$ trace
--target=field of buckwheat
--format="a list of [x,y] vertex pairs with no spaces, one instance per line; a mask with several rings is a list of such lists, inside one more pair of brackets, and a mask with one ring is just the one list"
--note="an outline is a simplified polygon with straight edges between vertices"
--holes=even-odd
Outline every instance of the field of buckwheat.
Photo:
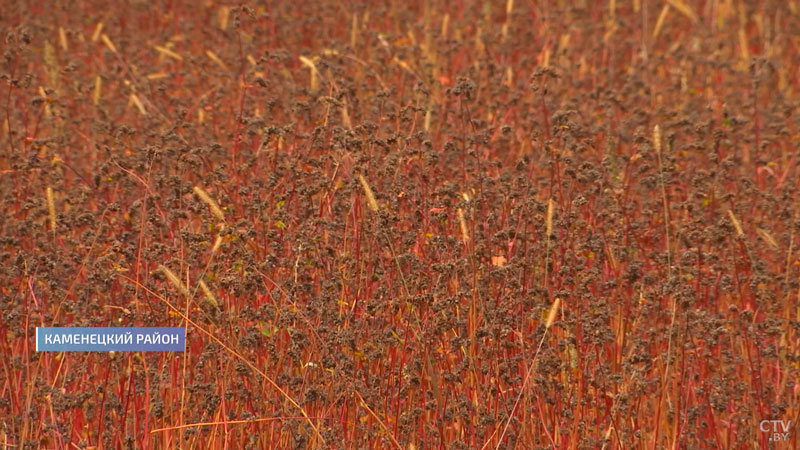
[[[284,1],[7,1],[0,16],[0,450],[65,449],[508,449],[742,449],[797,448],[800,407],[800,0],[490,0]],[[186,327],[186,352],[36,352],[36,327]]]

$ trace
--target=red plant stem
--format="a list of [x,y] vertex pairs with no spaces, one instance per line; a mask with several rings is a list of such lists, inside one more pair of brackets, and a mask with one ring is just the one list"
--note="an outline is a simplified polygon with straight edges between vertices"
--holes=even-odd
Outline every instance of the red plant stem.
[[107,388],[109,378],[111,371],[109,367],[106,367],[106,374],[103,382],[102,397],[100,407],[100,413],[97,418],[98,422],[97,433],[97,447],[102,449],[102,443],[101,441],[103,429],[104,408],[105,400],[108,395]]
[[[143,371],[145,378],[145,386],[144,410],[148,411],[151,403],[150,380],[146,357],[143,355],[142,359]],[[150,433],[150,422],[149,424],[150,414],[146,413],[144,415],[144,424],[143,437],[139,445],[145,450],[149,450],[151,439],[149,439]]]
[[543,85],[541,88],[542,90],[540,98],[541,102],[541,110],[543,118],[545,133],[546,138],[549,140],[551,136],[549,121],[549,111],[546,104],[544,93],[545,90]]
[[553,450],[558,448],[555,442],[553,437],[548,428],[548,424],[546,418],[547,417],[544,413],[543,408],[542,410],[541,400],[540,396],[536,395],[536,401],[537,409],[539,412],[541,425],[552,446]]
[[[128,388],[124,395],[125,395],[125,402],[122,411],[122,417],[120,423],[122,431],[122,434],[118,436],[120,441],[121,446],[125,431],[127,428],[127,417],[129,409],[131,398],[131,394],[134,389],[133,382],[134,372],[131,365],[130,358],[129,356],[128,365],[130,371],[128,383]],[[122,397],[124,387],[124,383],[121,387],[120,397]],[[135,433],[135,427],[134,429],[134,435]]]
[[6,99],[6,118],[8,129],[8,139],[13,153],[16,153],[16,149],[13,137],[14,133],[14,129],[11,122],[10,114],[11,110],[10,106],[11,94],[13,86],[14,77],[16,73],[17,63],[16,58],[11,69],[10,76],[7,81],[8,85],[8,89]]
[[232,156],[232,170],[236,171],[236,158],[238,154],[240,141],[240,137],[242,125],[243,112],[246,94],[249,85],[245,83],[244,75],[245,71],[245,61],[243,56],[243,52],[241,38],[241,34],[237,32],[240,58],[241,62],[240,72],[238,78],[240,86],[240,94],[238,115],[236,116],[236,120],[234,138]]

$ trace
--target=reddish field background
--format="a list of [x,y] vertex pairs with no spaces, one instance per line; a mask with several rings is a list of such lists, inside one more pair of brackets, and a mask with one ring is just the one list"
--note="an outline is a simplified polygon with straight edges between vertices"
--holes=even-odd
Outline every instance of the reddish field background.
[[[797,448],[800,291],[798,184],[800,1],[644,0],[309,2],[106,2],[88,1],[4,1],[0,15],[0,431],[0,449],[380,449],[714,449]],[[186,326],[185,353],[36,353],[33,340],[36,326]],[[785,442],[771,442],[763,420],[792,422]]]

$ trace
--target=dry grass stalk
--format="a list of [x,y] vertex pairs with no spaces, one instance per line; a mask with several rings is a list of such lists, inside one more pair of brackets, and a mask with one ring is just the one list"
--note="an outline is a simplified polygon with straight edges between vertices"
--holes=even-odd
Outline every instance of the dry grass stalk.
[[432,100],[430,100],[428,105],[424,119],[424,129],[427,133],[430,129],[431,122],[432,116],[432,109],[433,105],[432,104]]
[[179,61],[183,61],[183,57],[172,50],[166,47],[158,45],[155,45],[154,48],[160,53],[166,56],[174,59]]
[[548,48],[545,48],[541,56],[541,66],[544,67],[548,67],[551,53],[550,47],[546,47]]
[[403,448],[398,442],[395,438],[392,432],[388,429],[384,423],[380,418],[369,406],[358,391],[354,391],[356,395],[360,401],[361,406],[374,418],[380,426],[384,432],[390,439],[397,449],[403,450]]
[[662,201],[663,207],[665,234],[668,268],[668,273],[670,277],[672,268],[671,263],[671,248],[669,214],[669,209],[666,190],[663,173],[663,164],[661,154],[662,147],[660,126],[656,124],[653,129],[653,145],[656,151],[659,168],[659,175],[661,187]]
[[115,46],[108,36],[104,33],[102,34],[101,35],[101,39],[103,42],[112,52],[116,54],[117,50]]
[[94,105],[98,105],[100,101],[101,97],[102,85],[102,79],[98,74],[95,78],[95,84],[93,96],[93,101]]
[[357,13],[353,13],[352,18],[350,36],[350,44],[351,48],[355,48],[357,41],[358,18]]
[[513,9],[514,4],[514,0],[507,0],[506,7],[506,20],[502,27],[501,32],[502,39],[504,40],[507,38],[511,20],[511,16]]
[[[537,362],[537,358],[549,330],[554,322],[560,307],[560,298],[556,298],[551,307],[545,326],[545,330],[539,343],[528,370],[521,389],[517,397],[507,420],[499,436],[495,450],[499,449],[503,443],[503,439],[509,427],[513,417],[521,399],[527,388],[528,384]],[[486,448],[491,440],[500,428],[496,428],[482,448]]]
[[68,43],[66,33],[63,27],[60,26],[58,32],[59,30],[59,41],[61,46],[64,51],[68,51]]
[[560,298],[556,298],[553,303],[549,312],[545,326],[545,327],[549,329],[551,327],[555,320],[560,307],[560,302],[561,302]]
[[99,38],[104,26],[103,22],[102,21],[97,24],[93,33],[91,39],[92,42],[96,42]]
[[367,198],[369,208],[374,212],[377,212],[379,208],[376,199],[372,190],[366,179],[362,174],[358,174],[358,177]]
[[45,69],[47,76],[47,83],[49,88],[58,89],[58,76],[60,71],[58,61],[56,57],[54,48],[49,41],[45,41],[43,49],[43,57],[45,65]]
[[546,217],[546,234],[548,237],[553,235],[553,218],[555,206],[554,200],[551,197],[548,202]]
[[221,221],[225,221],[224,213],[215,200],[211,198],[209,194],[205,190],[198,186],[194,186],[193,191],[203,202],[207,204],[209,208],[213,215]]
[[228,26],[230,13],[230,7],[226,6],[223,6],[219,8],[218,12],[219,26],[221,30],[226,30]]
[[191,294],[183,283],[176,274],[164,265],[159,265],[159,269],[164,275],[167,279],[182,295],[188,299],[191,298]]
[[[272,386],[292,405],[300,411],[303,417],[312,429],[319,440],[324,444],[325,440],[312,420],[304,408],[299,404],[279,385],[263,371],[215,335],[206,329],[201,325],[193,321],[189,317],[163,297],[141,285],[138,281],[124,276],[124,278],[142,288],[163,302],[173,311],[190,325],[207,336],[218,344],[227,352],[241,361],[260,376]],[[180,283],[176,276],[164,266],[160,264],[159,268],[166,273],[171,274]]]
[[225,70],[229,70],[227,66],[214,52],[210,50],[206,50],[206,55],[215,63]]
[[309,68],[310,73],[309,86],[311,91],[316,91],[319,86],[319,80],[318,82],[319,73],[315,64],[313,60],[307,57],[303,56],[299,56],[299,60],[306,66]]
[[737,236],[743,236],[744,234],[741,224],[738,219],[734,213],[731,209],[728,209],[728,214],[733,224],[737,234]]
[[217,235],[217,236],[211,250],[213,255],[215,253],[219,250],[223,240],[221,235]]
[[203,292],[207,301],[218,308],[219,304],[216,298],[205,282],[199,279],[198,284]]
[[150,431],[150,435],[167,431],[179,430],[188,428],[218,426],[223,425],[224,426],[238,424],[247,424],[278,421],[285,420],[287,419],[283,417],[268,417],[263,418],[240,420],[229,420],[206,422],[199,422],[154,429]]
[[[49,118],[52,114],[51,108],[50,107],[49,102],[45,102],[44,105],[45,116]],[[42,86],[39,86],[38,90],[39,94],[42,98],[48,98],[46,92]]]
[[468,229],[466,223],[463,209],[459,208],[457,211],[460,227],[462,238],[465,243],[469,241],[469,236]]
[[341,110],[341,114],[342,122],[345,127],[350,130],[352,130],[352,124],[348,110],[346,100],[345,100],[342,105]]
[[696,24],[700,21],[697,16],[690,6],[685,3],[681,0],[667,0],[667,4],[669,4]]
[[670,5],[667,3],[665,3],[659,15],[655,26],[652,35],[654,41],[659,35],[670,9]]
[[49,226],[51,231],[55,233],[56,225],[56,213],[54,197],[54,191],[49,185],[46,189],[46,198],[48,210],[49,218]]
[[778,249],[778,243],[771,234],[765,229],[760,228],[756,228],[756,230],[759,235],[768,245],[774,249]]
[[655,125],[653,129],[653,144],[655,149],[657,153],[660,153],[662,148],[661,145],[661,136],[660,127],[659,125]]
[[740,47],[741,55],[742,60],[747,61],[750,59],[750,55],[748,45],[748,41],[746,31],[744,27],[741,27],[738,32],[739,43]]
[[144,106],[136,94],[132,93],[130,95],[130,102],[134,104],[141,115],[146,115],[147,113],[144,107]]

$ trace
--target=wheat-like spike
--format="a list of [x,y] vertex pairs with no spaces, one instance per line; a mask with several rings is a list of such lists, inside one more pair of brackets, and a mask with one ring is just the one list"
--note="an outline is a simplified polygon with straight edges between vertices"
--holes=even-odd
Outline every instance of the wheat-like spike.
[[681,0],[667,0],[667,3],[676,9],[690,19],[693,23],[698,23],[699,20],[697,16],[690,6],[685,3]]
[[345,126],[347,129],[352,130],[352,124],[348,110],[346,99],[342,104],[341,108],[341,112],[342,122]]
[[205,282],[203,280],[199,280],[198,283],[201,289],[204,293],[206,300],[217,308],[219,305],[216,298]]
[[224,214],[222,210],[216,202],[209,195],[205,190],[198,186],[194,186],[193,190],[198,197],[205,203],[208,205],[211,212],[216,217],[221,221],[225,222]]
[[661,151],[661,134],[660,127],[659,125],[655,125],[653,129],[653,144],[656,151],[656,152],[660,153]]
[[431,121],[432,117],[432,99],[429,103],[424,119],[424,129],[426,132],[430,130]]
[[130,95],[130,101],[135,105],[137,109],[142,115],[146,115],[147,113],[144,107],[144,106],[136,94],[132,93]]
[[100,37],[103,42],[112,52],[116,54],[117,50],[115,46],[108,36],[104,33],[100,35]]
[[183,57],[177,53],[166,47],[158,45],[155,45],[154,48],[160,53],[164,55],[179,61],[183,61]]
[[357,41],[358,18],[357,13],[353,13],[351,25],[350,40],[350,44],[351,48],[355,48]]
[[229,70],[228,69],[227,65],[223,62],[221,58],[214,53],[214,52],[210,50],[206,50],[206,55],[214,62],[225,70]]
[[461,233],[462,233],[462,238],[464,242],[468,242],[470,238],[469,235],[467,225],[466,223],[463,209],[457,208],[457,213],[459,221]]
[[219,250],[223,240],[222,236],[218,234],[213,245],[211,250],[213,255],[215,253]]
[[68,43],[66,33],[63,27],[60,26],[58,32],[59,30],[59,38],[60,44],[62,48],[64,51],[68,51]]
[[553,218],[555,206],[554,200],[551,197],[548,202],[546,217],[546,233],[548,237],[553,235]]
[[778,249],[778,243],[771,234],[765,229],[760,228],[756,228],[756,230],[759,235],[768,245],[774,249]]
[[181,281],[177,275],[164,265],[159,265],[159,269],[165,276],[172,285],[184,296],[188,299],[191,298],[191,294],[186,287]]
[[654,41],[659,35],[670,9],[670,5],[667,3],[665,3],[659,15],[654,28],[652,35]]
[[[607,442],[610,438],[612,431],[614,430],[613,425],[614,424],[609,424],[609,426],[606,431],[604,437]],[[605,450],[607,448],[607,444],[604,444],[601,450]]]
[[54,46],[49,41],[45,41],[43,49],[43,58],[45,65],[47,77],[47,82],[48,86],[54,89],[58,87],[59,64],[55,54]]
[[93,33],[91,39],[92,42],[96,42],[99,38],[104,26],[103,22],[102,21],[97,24]]
[[743,229],[740,222],[731,209],[728,209],[728,214],[735,228],[736,232],[738,236],[743,236],[744,234]]
[[743,26],[739,28],[738,33],[739,42],[741,54],[742,59],[746,61],[750,60],[750,55],[748,46],[748,42],[746,30]]
[[229,19],[230,13],[230,7],[226,6],[222,6],[218,11],[219,26],[221,30],[226,30],[228,26]]
[[98,74],[95,79],[95,85],[93,97],[93,101],[94,105],[98,105],[100,101],[101,97],[102,83],[102,79]]
[[358,174],[358,177],[367,198],[369,208],[374,212],[378,211],[379,207],[373,192],[366,179],[362,174]]
[[511,16],[514,4],[514,0],[507,0],[506,7],[506,20],[501,29],[501,34],[504,41],[507,37],[510,24],[511,20]]
[[56,226],[56,213],[54,197],[54,193],[52,187],[48,186],[46,189],[46,198],[49,216],[49,224],[51,232],[55,232]]
[[[52,114],[52,110],[51,112],[50,106],[46,101],[44,104],[44,108],[45,116],[50,117]],[[43,87],[44,86],[39,86],[38,90],[39,94],[42,98],[48,98],[48,97]]]
[[557,297],[554,301],[549,312],[545,326],[548,330],[551,327],[555,320],[560,307],[561,300]]

